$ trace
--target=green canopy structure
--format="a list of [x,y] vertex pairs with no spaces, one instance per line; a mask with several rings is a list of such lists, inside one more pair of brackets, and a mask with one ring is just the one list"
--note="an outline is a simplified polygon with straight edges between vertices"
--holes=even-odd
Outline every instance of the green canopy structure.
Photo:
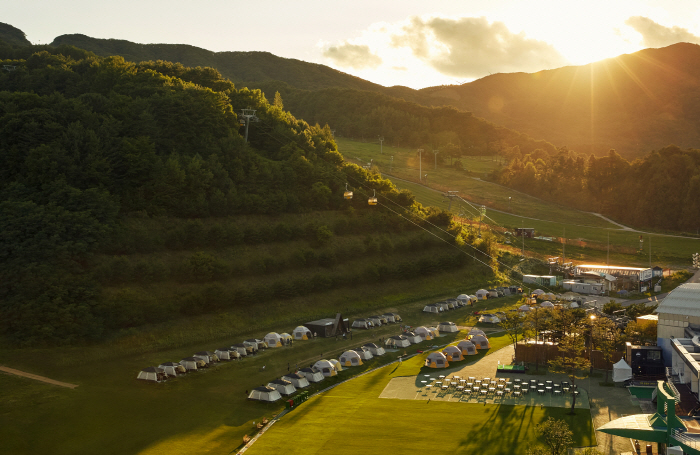
[[681,446],[685,454],[700,455],[700,433],[691,432],[681,419],[675,415],[675,405],[680,399],[680,395],[673,385],[659,380],[656,387],[657,411],[653,414],[641,414],[626,416],[607,423],[595,430],[612,435],[650,442],[656,442],[659,446],[658,453],[665,453],[665,446]]

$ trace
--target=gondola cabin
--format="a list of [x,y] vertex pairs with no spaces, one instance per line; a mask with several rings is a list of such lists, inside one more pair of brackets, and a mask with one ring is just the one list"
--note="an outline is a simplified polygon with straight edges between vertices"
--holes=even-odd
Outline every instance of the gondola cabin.
[[346,185],[344,195],[344,199],[349,200],[351,200],[353,196],[353,192],[349,190],[347,184]]
[[373,196],[368,199],[368,204],[372,206],[373,206],[377,205],[376,190],[375,190],[373,194]]

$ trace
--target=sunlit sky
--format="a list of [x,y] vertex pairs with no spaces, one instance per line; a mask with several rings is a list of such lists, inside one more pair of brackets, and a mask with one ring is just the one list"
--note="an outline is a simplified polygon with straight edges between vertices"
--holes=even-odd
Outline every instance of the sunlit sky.
[[58,35],[79,33],[98,38],[116,38],[141,43],[174,43],[188,44],[214,51],[267,51],[279,56],[323,64],[386,86],[403,85],[415,88],[467,82],[493,73],[522,71],[529,72],[569,65],[578,65],[650,47],[662,47],[681,41],[700,43],[700,2],[687,0],[589,0],[585,1],[539,0],[482,0],[318,1],[260,0],[256,2],[235,0],[198,2],[177,0],[112,0],[108,1],[66,0],[24,0],[1,2],[0,20],[21,29],[33,44],[48,44]]

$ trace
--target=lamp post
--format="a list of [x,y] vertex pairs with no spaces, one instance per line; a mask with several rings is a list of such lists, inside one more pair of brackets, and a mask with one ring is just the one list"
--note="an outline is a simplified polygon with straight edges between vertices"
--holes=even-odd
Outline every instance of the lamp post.
[[419,181],[421,181],[422,173],[422,155],[423,149],[418,149],[419,157]]
[[511,210],[511,203],[512,197],[510,197],[508,198],[509,204],[509,213]]
[[592,374],[593,367],[592,363],[593,339],[593,334],[594,322],[596,318],[597,317],[593,314],[589,315],[590,321],[590,332],[589,351],[589,355],[590,373]]

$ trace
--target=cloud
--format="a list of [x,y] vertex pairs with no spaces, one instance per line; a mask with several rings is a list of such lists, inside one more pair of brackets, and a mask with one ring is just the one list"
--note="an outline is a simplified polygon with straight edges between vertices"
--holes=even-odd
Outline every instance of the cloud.
[[391,45],[396,48],[406,47],[411,49],[413,55],[442,73],[454,77],[480,77],[487,73],[521,71],[533,71],[565,65],[567,61],[554,47],[545,42],[528,38],[522,33],[514,34],[501,22],[489,23],[485,17],[478,18],[470,17],[454,19],[436,17],[427,19],[415,17],[397,33],[392,36]]
[[371,52],[369,46],[365,45],[357,45],[346,42],[340,45],[327,47],[323,52],[323,56],[333,60],[336,65],[343,67],[350,67],[356,69],[375,68],[382,64],[382,58]]
[[644,45],[650,47],[663,47],[680,42],[684,42],[700,44],[700,37],[692,34],[687,29],[676,26],[670,28],[659,24],[646,17],[640,16],[634,16],[627,19],[625,23],[633,28],[642,35]]

